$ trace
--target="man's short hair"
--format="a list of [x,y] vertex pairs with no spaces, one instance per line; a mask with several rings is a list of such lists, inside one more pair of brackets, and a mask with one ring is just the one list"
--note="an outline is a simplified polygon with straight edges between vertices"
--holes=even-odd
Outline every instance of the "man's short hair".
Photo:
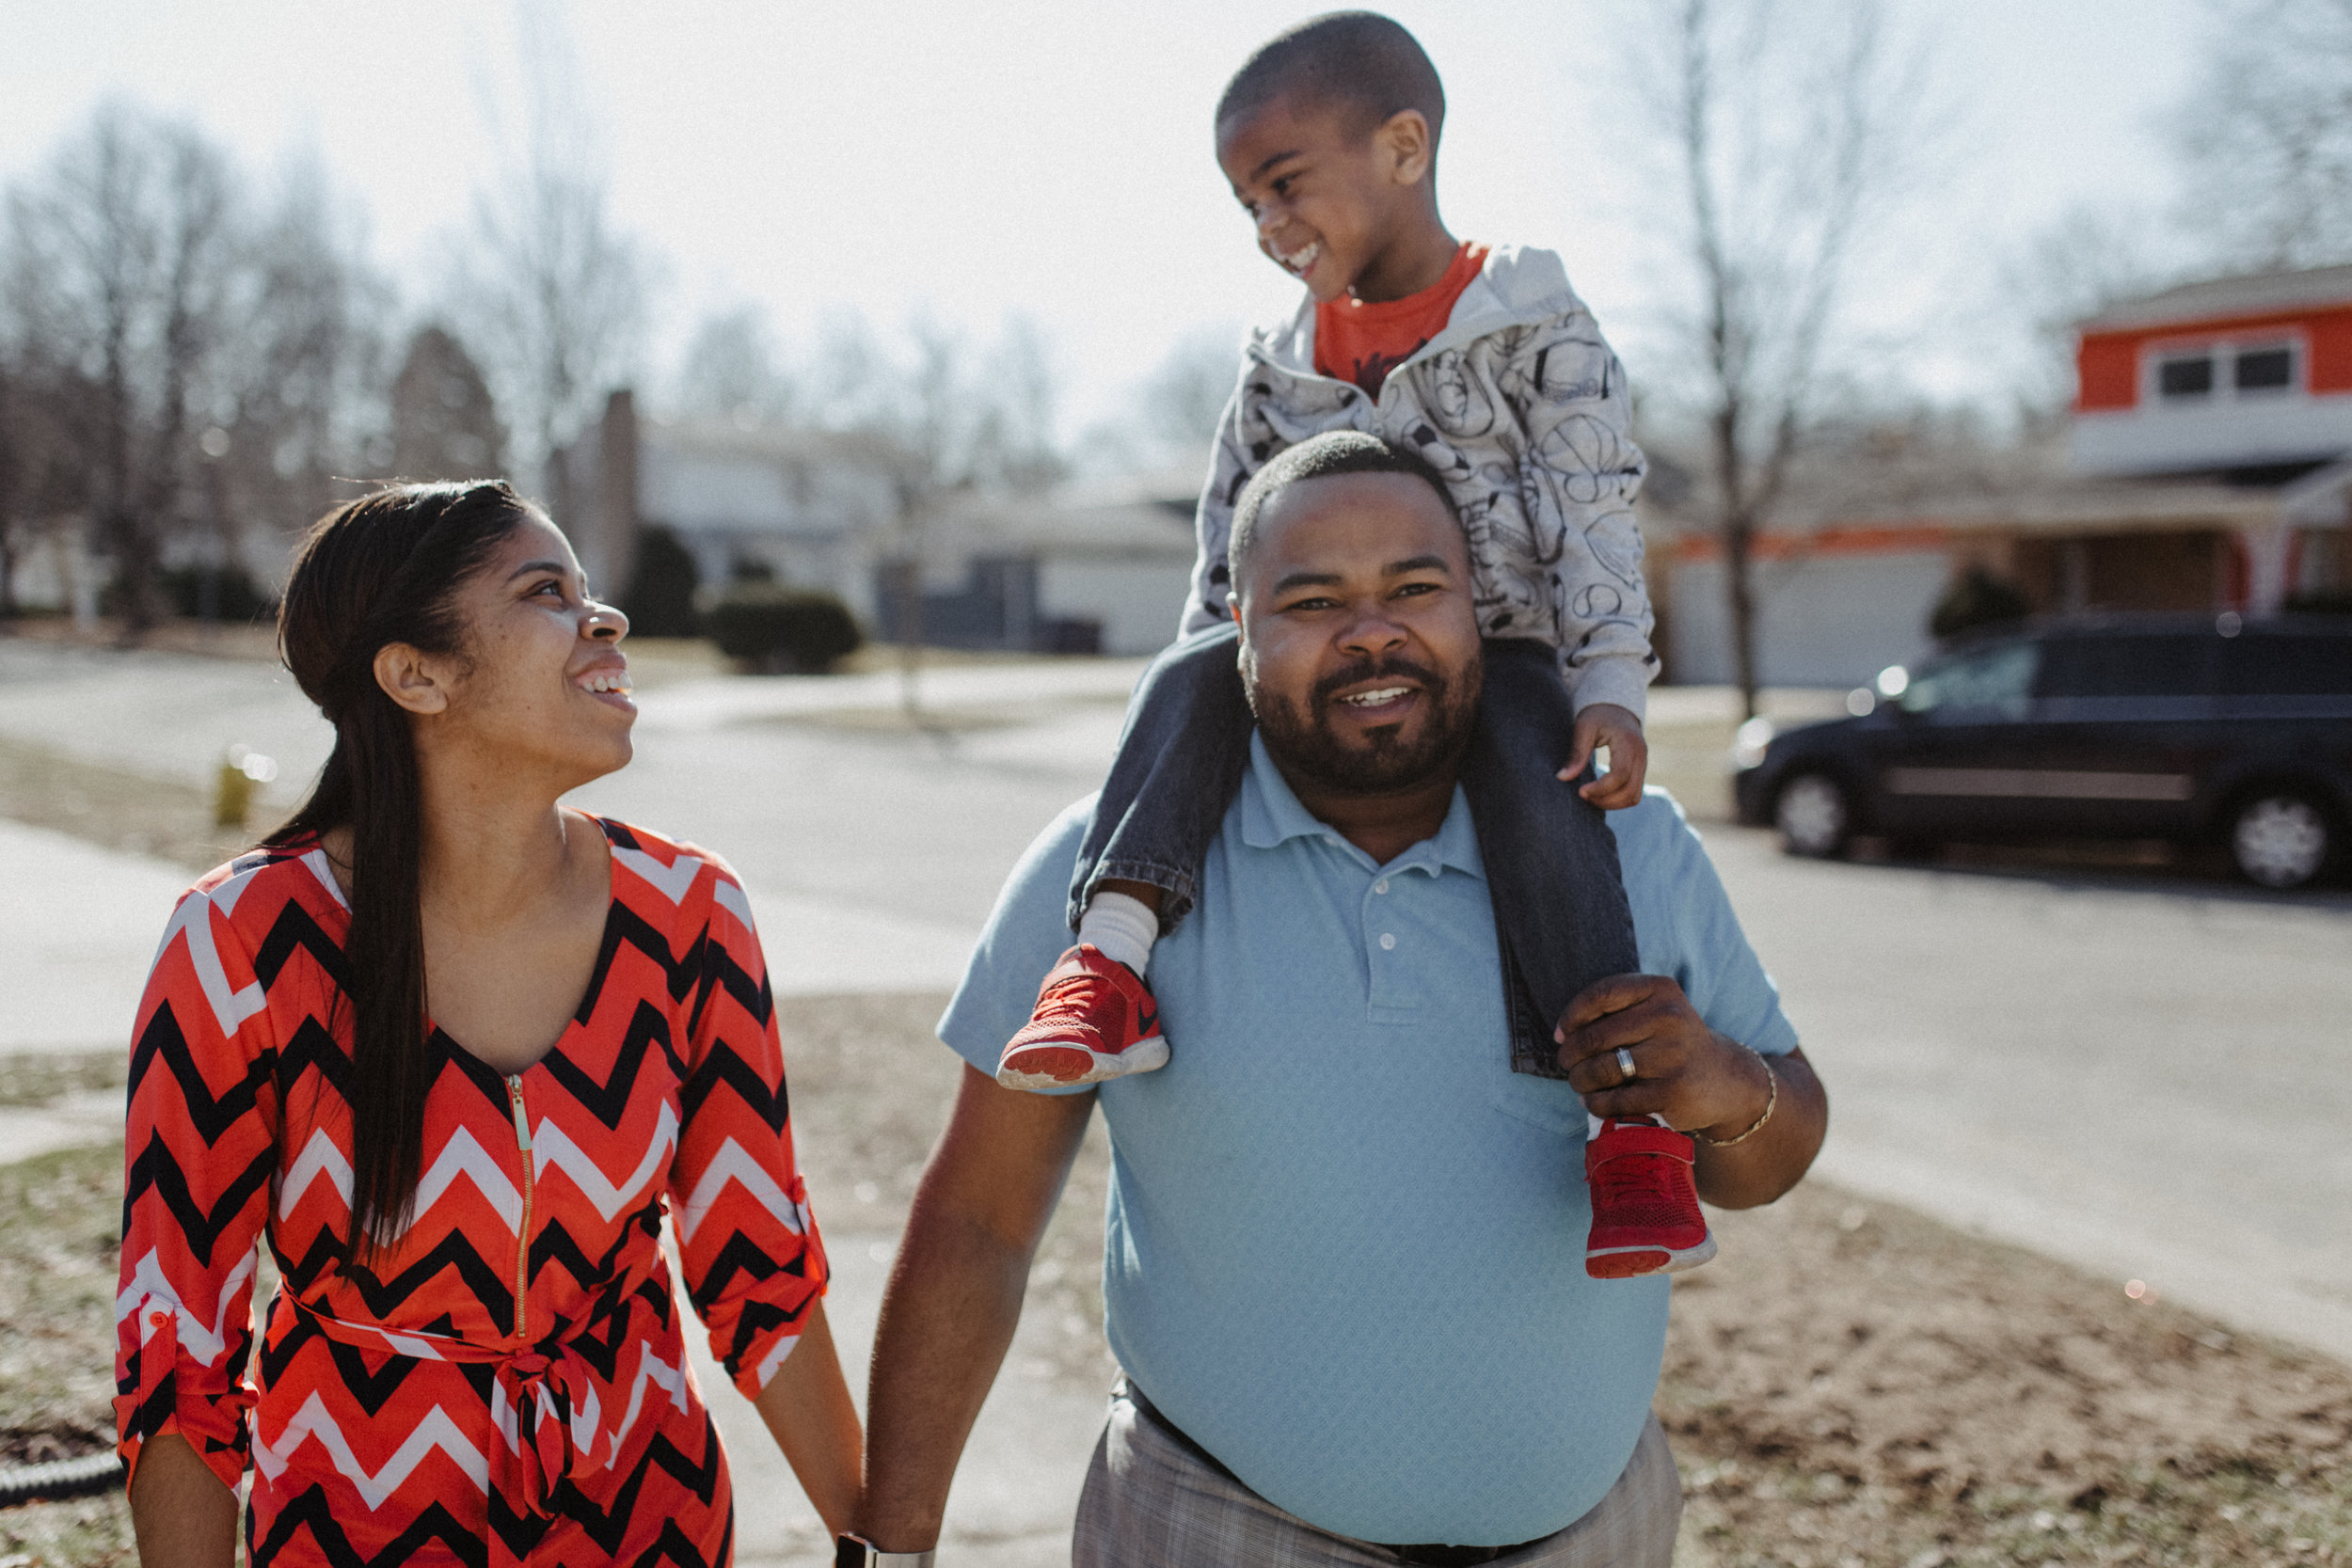
[[1459,523],[1459,511],[1442,478],[1424,459],[1411,450],[1359,431],[1325,432],[1282,451],[1257,471],[1245,486],[1235,503],[1227,553],[1228,567],[1233,594],[1240,594],[1247,560],[1257,546],[1262,513],[1273,499],[1291,487],[1305,481],[1349,474],[1388,473],[1406,475],[1423,481],[1438,495],[1450,516]]
[[1286,96],[1345,112],[1349,136],[1362,136],[1402,110],[1418,109],[1427,120],[1433,149],[1439,137],[1446,103],[1437,70],[1412,35],[1395,21],[1369,11],[1341,11],[1311,18],[1282,32],[1257,50],[1229,82],[1217,103],[1215,123],[1219,126]]

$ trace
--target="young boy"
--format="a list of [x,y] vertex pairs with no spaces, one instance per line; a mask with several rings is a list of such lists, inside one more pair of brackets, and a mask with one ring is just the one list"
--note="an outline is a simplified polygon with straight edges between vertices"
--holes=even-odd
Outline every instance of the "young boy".
[[[1200,552],[1181,641],[1158,659],[1140,686],[1073,878],[1071,914],[1079,940],[1045,981],[1033,1020],[1007,1046],[997,1079],[1010,1088],[1046,1088],[1096,1082],[1163,1066],[1169,1053],[1143,976],[1153,942],[1192,907],[1200,864],[1240,783],[1252,724],[1236,673],[1226,552],[1234,499],[1275,452],[1325,430],[1362,430],[1420,453],[1448,483],[1470,538],[1487,665],[1478,736],[1463,771],[1492,891],[1517,1070],[1562,1077],[1551,1032],[1573,997],[1593,980],[1640,967],[1613,844],[1599,813],[1638,802],[1646,763],[1640,714],[1656,667],[1632,503],[1646,466],[1631,439],[1624,372],[1551,252],[1457,243],[1438,217],[1433,171],[1445,104],[1437,72],[1409,32],[1377,14],[1346,11],[1304,22],[1262,47],[1226,87],[1216,115],[1216,155],[1267,256],[1307,285],[1308,296],[1289,322],[1251,337],[1198,511]],[[1690,1138],[1652,1124],[1593,1122],[1585,1154],[1594,1212],[1586,1265],[1597,1277],[1694,1267],[1714,1252],[1692,1186]],[[1611,770],[1588,779],[1588,763],[1605,746]]]

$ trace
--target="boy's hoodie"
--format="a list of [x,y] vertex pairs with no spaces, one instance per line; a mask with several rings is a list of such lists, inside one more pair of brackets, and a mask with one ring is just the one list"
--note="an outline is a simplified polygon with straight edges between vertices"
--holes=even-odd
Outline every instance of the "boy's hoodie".
[[1625,372],[1590,312],[1569,287],[1560,257],[1549,250],[1496,245],[1455,304],[1445,328],[1389,375],[1375,403],[1354,385],[1314,372],[1314,302],[1310,294],[1287,323],[1253,331],[1245,345],[1239,384],[1224,413],[1197,516],[1199,549],[1184,635],[1229,624],[1227,554],[1234,502],[1250,476],[1278,451],[1315,435],[1343,428],[1373,434],[1419,452],[1446,481],[1468,532],[1482,634],[1539,639],[1559,650],[1576,708],[1610,702],[1642,716],[1658,662],[1648,644],[1654,619],[1641,575],[1642,542],[1632,507],[1647,465],[1632,437]]

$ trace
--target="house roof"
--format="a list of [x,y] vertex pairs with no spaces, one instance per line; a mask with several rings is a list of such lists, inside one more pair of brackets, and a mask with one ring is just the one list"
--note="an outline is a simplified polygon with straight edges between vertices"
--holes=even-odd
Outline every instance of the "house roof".
[[1158,498],[1094,499],[1100,493],[972,498],[935,519],[931,526],[932,543],[969,552],[1191,562],[1195,547],[1191,504]]
[[2352,306],[2352,264],[2239,276],[2186,283],[2140,298],[2120,302],[2076,325],[2083,333],[2123,330],[2183,322],[2261,315],[2319,306]]

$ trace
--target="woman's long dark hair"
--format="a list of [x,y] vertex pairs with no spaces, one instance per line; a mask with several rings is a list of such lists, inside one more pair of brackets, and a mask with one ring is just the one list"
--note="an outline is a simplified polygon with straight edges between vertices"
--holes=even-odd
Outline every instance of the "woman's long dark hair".
[[280,656],[299,685],[336,728],[335,746],[310,796],[292,819],[263,842],[274,847],[303,847],[333,829],[350,830],[351,921],[343,953],[353,1018],[352,1060],[343,1096],[353,1111],[353,1182],[348,1256],[355,1260],[389,1244],[406,1226],[420,1176],[425,1101],[433,1072],[426,1050],[426,982],[420,907],[421,777],[409,721],[375,681],[374,656],[389,643],[406,643],[429,654],[463,656],[464,633],[454,594],[532,508],[503,482],[394,485],[355,499],[322,517],[299,546],[279,614]]

